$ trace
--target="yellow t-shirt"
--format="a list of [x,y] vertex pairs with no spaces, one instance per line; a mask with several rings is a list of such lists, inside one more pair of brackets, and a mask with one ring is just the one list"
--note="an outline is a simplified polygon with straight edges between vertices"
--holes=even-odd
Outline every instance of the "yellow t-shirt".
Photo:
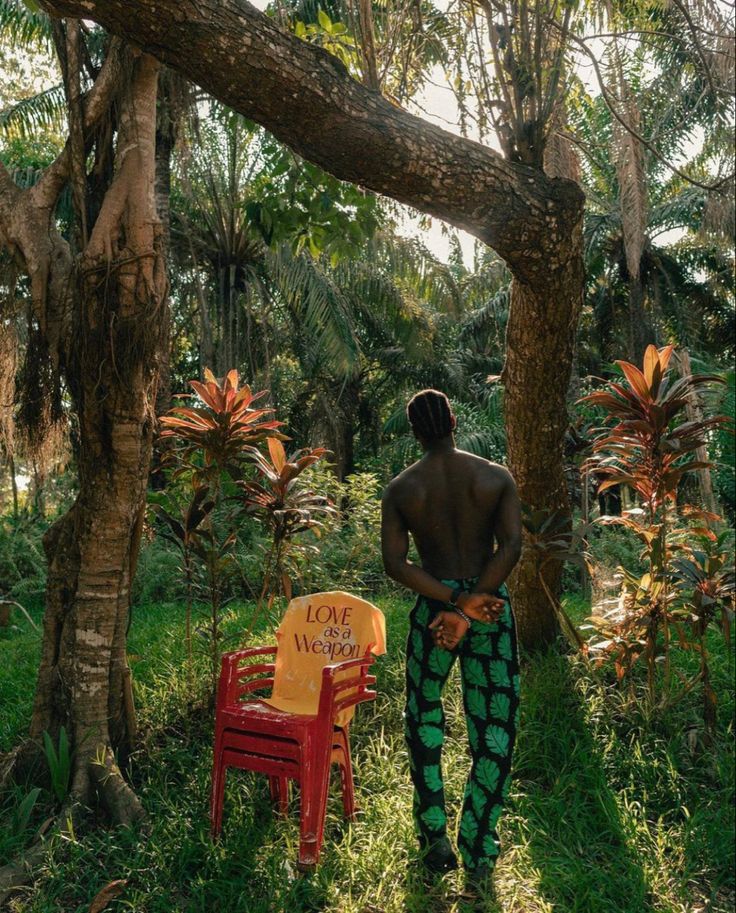
[[[323,668],[330,664],[363,656],[371,652],[378,655],[386,652],[385,620],[382,612],[369,602],[341,591],[334,591],[303,596],[291,599],[276,635],[278,644],[272,696],[264,701],[277,709],[297,714],[316,714],[318,710]],[[354,706],[338,714],[337,723],[342,726],[353,716]],[[357,668],[338,673],[337,680],[358,674]],[[348,696],[350,691],[339,693],[338,700]]]

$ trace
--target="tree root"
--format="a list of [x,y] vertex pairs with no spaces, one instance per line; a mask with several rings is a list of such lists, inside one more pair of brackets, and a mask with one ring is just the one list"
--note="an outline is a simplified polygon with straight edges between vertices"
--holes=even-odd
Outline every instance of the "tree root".
[[4,790],[7,786],[14,778],[19,756],[23,745],[18,745],[0,758],[0,791]]
[[145,811],[137,795],[126,782],[116,762],[111,748],[107,745],[90,764],[90,772],[92,780],[97,790],[100,799],[109,812],[114,823],[129,826],[146,818]]
[[43,753],[38,743],[31,739],[27,739],[0,757],[0,793],[13,782],[19,782],[31,775],[36,774],[43,759]]

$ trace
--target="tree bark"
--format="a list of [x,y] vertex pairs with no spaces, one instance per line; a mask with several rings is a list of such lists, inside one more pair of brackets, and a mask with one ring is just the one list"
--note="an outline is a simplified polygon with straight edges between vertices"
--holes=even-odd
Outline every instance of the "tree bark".
[[[54,330],[54,353],[64,371],[79,423],[79,494],[72,508],[47,532],[44,543],[49,565],[42,651],[30,736],[37,741],[46,730],[55,738],[64,725],[74,750],[71,800],[89,803],[96,792],[116,820],[127,823],[143,814],[140,802],[121,776],[113,752],[123,759],[130,747],[130,714],[126,710],[128,674],[125,638],[130,589],[151,454],[160,353],[165,334],[167,285],[160,224],[154,200],[155,129],[158,63],[150,56],[129,57],[118,100],[118,138],[114,176],[80,257],[73,260],[67,244],[54,230],[54,188],[47,174],[36,187],[46,188],[42,195],[19,191],[0,174],[0,233],[34,279],[34,304],[44,331]],[[3,192],[16,204],[14,212],[3,206]]]
[[[564,470],[564,439],[568,423],[566,401],[567,385],[573,358],[576,328],[583,297],[582,213],[579,221],[568,238],[558,237],[559,262],[550,264],[550,284],[542,289],[528,285],[514,277],[506,339],[506,360],[502,375],[505,391],[505,410],[509,467],[515,478],[522,503],[535,509],[569,515],[568,493]],[[551,642],[559,632],[557,620],[544,594],[537,573],[537,560],[531,549],[525,548],[511,579],[511,592],[521,640],[528,650]],[[543,571],[545,583],[555,597],[559,592],[562,568],[560,562],[547,562]]]
[[338,58],[289,34],[244,0],[45,0],[41,4],[51,15],[75,15],[90,18],[183,73],[221,101],[260,124],[301,155],[341,179],[365,186],[465,229],[493,247],[512,267],[517,266],[523,275],[547,276],[548,216],[553,215],[563,229],[576,225],[584,194],[574,182],[546,176],[541,170],[507,160],[490,148],[448,132],[409,113],[353,79]]
[[[719,506],[715,495],[710,468],[706,465],[697,470],[697,476],[701,501],[706,510],[715,514],[719,514]],[[690,391],[686,398],[686,417],[689,422],[703,422],[703,413],[699,398],[695,392]],[[688,348],[683,347],[676,353],[682,377],[690,376],[693,372]],[[709,457],[706,445],[702,445],[694,451],[695,460],[702,463],[709,463]]]
[[651,322],[645,307],[643,283],[640,276],[628,276],[628,284],[629,358],[636,366],[642,364],[645,351],[649,344],[656,344]]

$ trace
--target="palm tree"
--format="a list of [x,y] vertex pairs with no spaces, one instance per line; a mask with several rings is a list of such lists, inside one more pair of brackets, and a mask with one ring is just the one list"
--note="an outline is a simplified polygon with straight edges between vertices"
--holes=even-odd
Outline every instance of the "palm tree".
[[[633,361],[645,338],[660,344],[669,339],[703,351],[723,353],[724,342],[732,338],[733,300],[730,284],[730,254],[721,234],[705,230],[704,222],[709,198],[707,191],[682,179],[679,175],[665,174],[659,161],[651,156],[642,158],[643,169],[631,183],[638,182],[642,201],[634,209],[641,224],[635,231],[626,225],[627,204],[622,194],[622,171],[606,152],[606,143],[615,144],[611,111],[601,98],[593,99],[581,92],[571,112],[571,121],[586,151],[582,171],[588,202],[585,227],[586,262],[588,275],[587,302],[593,348],[586,354],[589,368],[598,369],[600,359],[611,362],[625,347]],[[688,163],[692,173],[703,173],[705,152]],[[643,99],[653,105],[650,94],[643,93]],[[688,137],[687,133],[679,138],[683,146]],[[672,241],[672,232],[680,236]]]

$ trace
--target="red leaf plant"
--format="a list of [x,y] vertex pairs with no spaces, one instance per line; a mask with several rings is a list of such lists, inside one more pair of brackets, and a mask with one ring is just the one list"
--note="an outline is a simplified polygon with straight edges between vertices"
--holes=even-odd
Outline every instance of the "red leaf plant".
[[240,387],[238,371],[233,369],[219,382],[208,368],[204,370],[205,382],[189,381],[195,394],[182,394],[181,398],[190,401],[199,399],[203,406],[176,405],[160,420],[165,429],[160,436],[161,441],[169,438],[184,442],[185,446],[179,457],[190,466],[193,455],[201,452],[205,468],[215,467],[237,474],[237,466],[244,456],[249,456],[253,446],[272,436],[278,436],[278,430],[284,423],[266,416],[273,415],[272,407],[253,408],[253,404],[267,395],[267,391],[253,392],[247,384]]
[[246,512],[258,516],[271,531],[271,548],[267,558],[262,592],[259,607],[275,579],[288,600],[292,596],[292,583],[290,573],[296,572],[298,559],[308,547],[295,541],[296,534],[309,530],[318,536],[323,526],[321,519],[336,513],[329,499],[315,493],[299,479],[305,469],[324,458],[329,451],[323,448],[301,449],[288,456],[280,440],[270,437],[267,442],[269,457],[256,449],[252,448],[252,458],[260,477],[258,481],[242,481],[238,483],[241,490],[240,501]]
[[[701,393],[723,379],[716,375],[690,375],[674,379],[669,365],[675,348],[671,345],[658,349],[651,344],[645,353],[642,369],[622,360],[616,362],[623,374],[623,382],[613,381],[580,400],[605,409],[608,421],[593,443],[593,455],[588,462],[588,469],[605,478],[598,492],[615,485],[629,485],[642,504],[618,517],[601,517],[598,523],[623,525],[640,539],[648,569],[641,577],[622,568],[623,589],[615,611],[604,613],[598,605],[589,620],[597,633],[590,641],[590,650],[602,659],[612,655],[618,680],[622,680],[641,656],[647,663],[648,698],[651,707],[655,701],[656,664],[661,661],[664,667],[665,703],[668,699],[671,674],[671,626],[681,621],[681,602],[672,561],[681,544],[683,522],[693,519],[694,513],[677,515],[678,485],[684,476],[711,463],[691,459],[691,454],[706,444],[709,433],[729,419],[719,414],[697,421],[679,421],[690,397]],[[720,518],[707,518],[700,510],[697,530],[686,527],[691,537]]]

